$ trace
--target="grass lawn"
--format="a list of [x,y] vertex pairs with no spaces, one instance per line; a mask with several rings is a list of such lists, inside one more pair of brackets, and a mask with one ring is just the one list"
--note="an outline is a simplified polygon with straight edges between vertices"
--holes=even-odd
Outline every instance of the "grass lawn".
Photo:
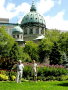
[[68,81],[46,81],[42,82],[44,81],[39,81],[36,83],[37,82],[33,82],[29,81],[31,82],[26,82],[18,83],[11,81],[12,82],[7,81],[9,82],[5,81],[0,81],[0,90],[68,90]]

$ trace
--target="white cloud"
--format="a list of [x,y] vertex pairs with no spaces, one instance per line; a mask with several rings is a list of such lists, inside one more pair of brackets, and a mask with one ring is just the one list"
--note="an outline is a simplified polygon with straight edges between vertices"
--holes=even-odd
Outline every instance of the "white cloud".
[[16,11],[19,12],[28,13],[30,9],[30,5],[29,4],[24,2],[25,3],[23,3],[17,7],[16,6]]
[[[11,10],[13,7],[13,5],[16,6],[13,4],[10,3],[7,7],[6,9],[4,6],[6,0],[0,0],[0,18],[11,18],[16,15],[15,14],[14,12],[11,12]],[[9,7],[9,8],[8,9],[8,7]],[[15,8],[16,7],[14,7],[14,8]]]
[[[26,3],[23,3],[17,7],[16,10],[19,14],[18,18],[18,23],[20,23],[24,15],[28,13],[30,10],[30,5]],[[21,12],[22,14],[21,16],[20,14]]]
[[6,6],[6,10],[10,12],[11,11],[15,9],[15,4],[11,3],[8,3],[7,8]]
[[54,1],[52,0],[40,0],[37,4],[37,11],[41,14],[43,14],[48,11],[52,8],[54,7]]
[[67,21],[63,19],[64,13],[64,11],[60,11],[62,12],[58,12],[57,15],[52,17],[50,16],[45,17],[46,23],[47,28],[52,29],[64,30],[68,31],[68,21]]
[[0,7],[4,6],[5,2],[5,0],[0,0]]
[[7,6],[8,7],[4,7],[5,1],[7,0],[0,0],[0,18],[7,18],[11,19],[16,16],[17,16],[21,15],[19,14],[22,13],[22,15],[28,12],[30,7],[30,5],[26,3],[21,3],[21,4],[17,6],[13,3],[9,3],[8,1]]
[[61,5],[62,1],[63,0],[58,0],[58,4]]

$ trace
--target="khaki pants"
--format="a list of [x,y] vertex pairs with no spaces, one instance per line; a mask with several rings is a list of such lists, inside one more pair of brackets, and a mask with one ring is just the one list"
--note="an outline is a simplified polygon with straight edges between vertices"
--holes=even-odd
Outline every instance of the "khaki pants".
[[23,71],[17,71],[17,75],[16,80],[17,84],[19,82],[21,82],[21,78],[22,78]]

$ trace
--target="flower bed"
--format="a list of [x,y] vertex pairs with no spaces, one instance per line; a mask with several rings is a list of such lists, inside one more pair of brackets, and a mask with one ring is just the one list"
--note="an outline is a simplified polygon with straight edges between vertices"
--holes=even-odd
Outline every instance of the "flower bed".
[[[64,67],[61,65],[48,65],[38,64],[37,73],[37,79],[40,80],[68,80],[68,76],[67,73],[68,75],[68,70]],[[23,64],[25,65],[23,73],[23,77],[27,79],[32,80],[33,79],[32,72],[32,64],[30,63],[26,63],[28,64]],[[8,80],[15,80],[16,76],[16,70],[11,71],[9,70],[0,70],[0,74],[3,75],[8,76]],[[65,78],[64,79],[64,77],[65,77]]]

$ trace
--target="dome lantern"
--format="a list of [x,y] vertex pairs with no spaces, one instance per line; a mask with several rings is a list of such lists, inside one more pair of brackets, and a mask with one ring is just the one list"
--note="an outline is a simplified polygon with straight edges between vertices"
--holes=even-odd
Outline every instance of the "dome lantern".
[[30,10],[31,12],[34,11],[36,12],[36,8],[34,4],[34,0],[32,3],[32,5]]

